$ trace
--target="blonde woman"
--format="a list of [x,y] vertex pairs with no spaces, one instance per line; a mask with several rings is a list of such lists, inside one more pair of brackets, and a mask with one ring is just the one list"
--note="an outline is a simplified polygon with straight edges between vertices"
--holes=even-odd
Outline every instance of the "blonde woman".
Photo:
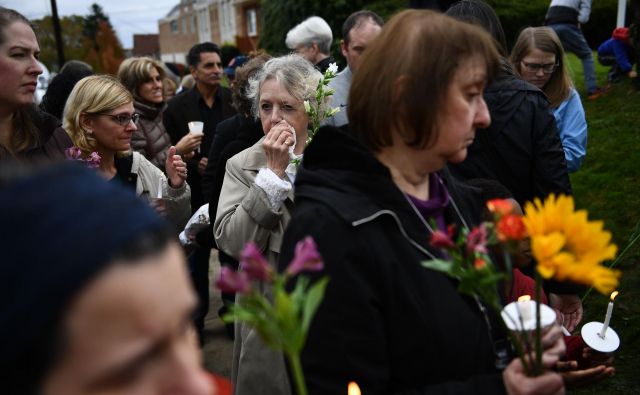
[[132,94],[116,79],[105,75],[85,77],[74,87],[66,104],[63,116],[63,127],[69,135],[75,146],[81,150],[83,158],[97,152],[101,158],[98,171],[107,179],[121,182],[135,190],[136,195],[149,200],[162,196],[161,205],[159,199],[153,201],[158,210],[165,213],[169,221],[178,229],[184,226],[190,215],[190,188],[186,182],[187,172],[186,165],[176,153],[176,147],[170,147],[165,164],[167,176],[138,152],[131,152],[131,137],[137,129],[136,122],[139,116],[134,110]]
[[[118,77],[121,82],[133,95],[135,111],[140,115],[137,130],[133,132],[131,143],[133,150],[139,152],[160,169],[164,169],[164,165],[171,142],[171,138],[167,132],[163,123],[163,113],[167,106],[163,89],[166,78],[164,69],[158,61],[147,57],[136,57],[127,59],[121,63],[118,72]],[[202,136],[188,133],[177,142],[176,147],[178,154],[191,155],[201,142]]]
[[586,154],[587,138],[587,125],[584,111],[579,95],[575,89],[569,76],[565,61],[565,53],[559,38],[551,28],[545,27],[528,27],[521,32],[511,52],[510,60],[515,70],[523,79],[541,89],[547,96],[554,114],[565,154],[568,172],[576,172],[580,167]]

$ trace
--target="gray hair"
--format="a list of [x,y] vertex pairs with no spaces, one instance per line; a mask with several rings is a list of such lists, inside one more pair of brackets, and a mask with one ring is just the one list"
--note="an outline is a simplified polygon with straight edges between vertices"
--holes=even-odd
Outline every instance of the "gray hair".
[[[252,114],[259,119],[259,113],[260,91],[265,81],[274,79],[283,85],[284,87],[293,97],[302,102],[307,101],[313,106],[317,103],[316,98],[316,90],[322,75],[317,69],[306,60],[298,55],[292,54],[268,60],[260,70],[250,77],[246,95],[252,102]],[[326,110],[327,100],[321,104],[321,114]]]
[[294,49],[302,45],[309,47],[311,44],[316,43],[321,53],[329,55],[333,38],[332,30],[325,20],[317,16],[310,17],[293,28],[288,32],[285,42],[286,46],[290,49]]

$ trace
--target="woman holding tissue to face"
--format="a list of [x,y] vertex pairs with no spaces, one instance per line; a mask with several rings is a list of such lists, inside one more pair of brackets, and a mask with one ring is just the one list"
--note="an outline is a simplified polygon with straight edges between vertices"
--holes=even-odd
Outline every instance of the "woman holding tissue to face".
[[70,95],[65,107],[63,117],[63,127],[69,135],[75,147],[79,149],[83,158],[87,158],[94,152],[100,156],[98,171],[108,180],[121,182],[135,190],[136,195],[148,200],[178,230],[183,228],[190,215],[190,188],[186,182],[187,172],[186,165],[176,153],[176,147],[170,147],[164,164],[166,175],[138,152],[131,152],[131,138],[137,128],[136,122],[140,116],[134,111],[133,96],[116,78],[104,75],[85,77],[77,83]]
[[[247,242],[252,241],[261,249],[272,265],[277,263],[283,233],[290,219],[290,214],[293,204],[293,184],[297,168],[291,162],[291,158],[301,156],[307,142],[309,118],[305,110],[304,101],[315,102],[317,83],[323,77],[310,63],[297,55],[289,55],[268,60],[261,70],[250,77],[247,97],[253,101],[253,115],[260,119],[265,136],[251,147],[239,153],[227,161],[225,177],[219,199],[214,227],[214,236],[219,248],[237,259],[241,250]],[[290,390],[282,355],[267,348],[253,331],[243,325],[236,325],[232,379],[237,394],[289,394]]]

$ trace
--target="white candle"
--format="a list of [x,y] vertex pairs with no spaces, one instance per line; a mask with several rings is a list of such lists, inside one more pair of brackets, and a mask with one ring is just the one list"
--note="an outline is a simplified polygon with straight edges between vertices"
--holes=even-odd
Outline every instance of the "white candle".
[[159,185],[157,193],[157,197],[158,199],[162,199],[163,195],[162,196],[163,184],[163,177],[160,177],[158,186]]
[[600,337],[604,339],[605,337],[606,332],[609,326],[610,321],[614,304],[614,300],[618,293],[618,291],[614,291],[611,295],[610,298],[610,302],[608,305],[607,309],[604,323],[601,331],[599,334]]
[[523,295],[518,298],[518,306],[519,314],[523,322],[530,320],[532,316],[532,304],[530,295]]

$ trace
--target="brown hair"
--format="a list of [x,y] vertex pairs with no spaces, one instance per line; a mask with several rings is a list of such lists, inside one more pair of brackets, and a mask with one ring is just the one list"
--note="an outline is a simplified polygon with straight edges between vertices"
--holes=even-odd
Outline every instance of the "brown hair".
[[543,89],[549,100],[552,108],[558,107],[561,103],[569,97],[572,86],[572,82],[567,70],[563,47],[557,35],[551,28],[545,27],[528,27],[521,32],[511,52],[510,61],[518,74],[522,75],[521,66],[522,60],[534,49],[554,54],[559,67],[553,73]]
[[[27,108],[21,108],[16,111],[14,116],[13,131],[10,141],[11,146],[6,148],[11,152],[15,154],[39,143],[39,132],[32,119]],[[30,27],[35,34],[33,26],[28,19],[18,12],[12,9],[0,7],[0,45],[5,43],[7,39],[5,32],[8,27],[14,23],[23,23]]]
[[252,58],[244,65],[236,69],[236,71],[234,83],[232,89],[232,105],[241,114],[249,116],[252,111],[253,101],[247,97],[247,90],[249,86],[249,79],[252,76],[263,67],[266,62],[272,57],[264,52]]
[[164,84],[165,72],[160,62],[154,59],[147,57],[135,57],[133,58],[128,58],[121,63],[118,70],[117,76],[120,81],[133,95],[137,101],[145,101],[138,95],[138,87],[151,79],[151,72],[155,68]]
[[354,75],[348,101],[348,117],[350,121],[350,128],[364,145],[375,152],[392,144],[393,133],[397,133],[410,147],[424,148],[436,141],[438,117],[449,90],[450,83],[457,69],[465,61],[477,56],[486,66],[488,79],[497,73],[499,55],[490,36],[482,29],[435,12],[424,10],[407,10],[396,15],[384,26],[381,33],[364,54],[361,66]]

